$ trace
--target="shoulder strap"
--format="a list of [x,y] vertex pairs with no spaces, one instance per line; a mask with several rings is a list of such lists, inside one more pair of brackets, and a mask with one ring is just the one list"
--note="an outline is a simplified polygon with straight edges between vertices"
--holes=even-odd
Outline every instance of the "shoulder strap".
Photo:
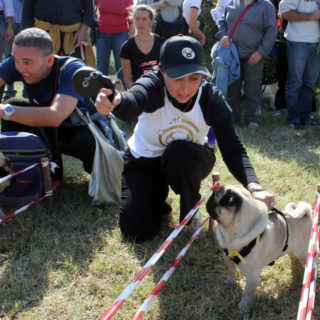
[[58,61],[55,77],[55,91],[56,93],[60,84],[60,75],[61,73],[67,65],[68,66],[71,62],[75,61],[79,61],[83,62],[83,61],[77,58],[71,57],[67,59],[63,61],[63,60]]
[[238,19],[231,32],[229,36],[230,41],[231,40],[235,31],[241,20],[247,11],[255,4],[256,0],[255,0],[245,8]]

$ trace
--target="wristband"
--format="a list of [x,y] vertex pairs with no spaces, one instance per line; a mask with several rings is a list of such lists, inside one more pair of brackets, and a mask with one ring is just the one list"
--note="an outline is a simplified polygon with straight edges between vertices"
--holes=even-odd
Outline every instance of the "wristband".
[[251,188],[249,191],[251,194],[255,192],[260,192],[265,190],[262,188]]

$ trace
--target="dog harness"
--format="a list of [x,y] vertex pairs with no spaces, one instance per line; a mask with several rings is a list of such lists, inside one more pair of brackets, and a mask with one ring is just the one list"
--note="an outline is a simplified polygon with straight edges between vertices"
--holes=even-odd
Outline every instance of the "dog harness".
[[[246,264],[246,260],[243,258],[245,257],[249,254],[254,247],[260,240],[264,234],[264,230],[260,235],[251,241],[248,245],[244,247],[239,251],[234,250],[229,253],[228,249],[223,249],[224,252],[228,259],[232,260],[233,262],[237,264],[241,261],[242,263]],[[272,212],[268,213],[270,214],[275,213],[281,215],[283,218],[286,224],[286,228],[287,232],[286,241],[284,247],[282,251],[285,251],[288,247],[289,231],[289,227],[286,219],[284,213],[279,210],[273,207]],[[272,266],[275,262],[273,261],[268,265]]]
[[271,213],[276,213],[280,215],[281,215],[284,220],[286,224],[286,228],[287,234],[286,241],[284,247],[282,251],[284,252],[288,248],[289,232],[289,226],[284,214],[284,213],[276,208],[273,208]]
[[246,262],[244,258],[245,257],[249,254],[255,245],[259,242],[262,237],[264,233],[264,230],[259,236],[254,239],[246,246],[239,251],[235,251],[235,250],[230,253],[229,253],[228,249],[223,249],[223,250],[227,257],[228,258],[237,264],[241,261],[242,262],[245,264]]

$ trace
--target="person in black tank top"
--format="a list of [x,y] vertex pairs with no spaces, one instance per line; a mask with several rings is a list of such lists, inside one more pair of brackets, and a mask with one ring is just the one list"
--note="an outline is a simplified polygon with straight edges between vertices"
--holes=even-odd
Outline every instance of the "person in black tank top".
[[134,8],[132,16],[136,31],[135,36],[128,39],[122,46],[120,55],[126,87],[129,89],[135,81],[148,72],[156,71],[157,69],[161,46],[165,40],[161,37],[151,32],[154,21],[154,9],[147,5],[139,5]]

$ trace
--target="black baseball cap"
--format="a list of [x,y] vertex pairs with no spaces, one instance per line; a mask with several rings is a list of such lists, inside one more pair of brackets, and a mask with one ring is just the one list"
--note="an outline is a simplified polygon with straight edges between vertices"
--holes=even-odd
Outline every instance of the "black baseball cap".
[[189,74],[195,73],[199,73],[210,77],[211,76],[208,70],[203,64],[203,49],[200,43],[195,39],[189,36],[178,35],[172,37],[165,41],[161,48],[160,53],[159,65],[162,69],[170,78],[174,79],[178,79],[183,77]]

